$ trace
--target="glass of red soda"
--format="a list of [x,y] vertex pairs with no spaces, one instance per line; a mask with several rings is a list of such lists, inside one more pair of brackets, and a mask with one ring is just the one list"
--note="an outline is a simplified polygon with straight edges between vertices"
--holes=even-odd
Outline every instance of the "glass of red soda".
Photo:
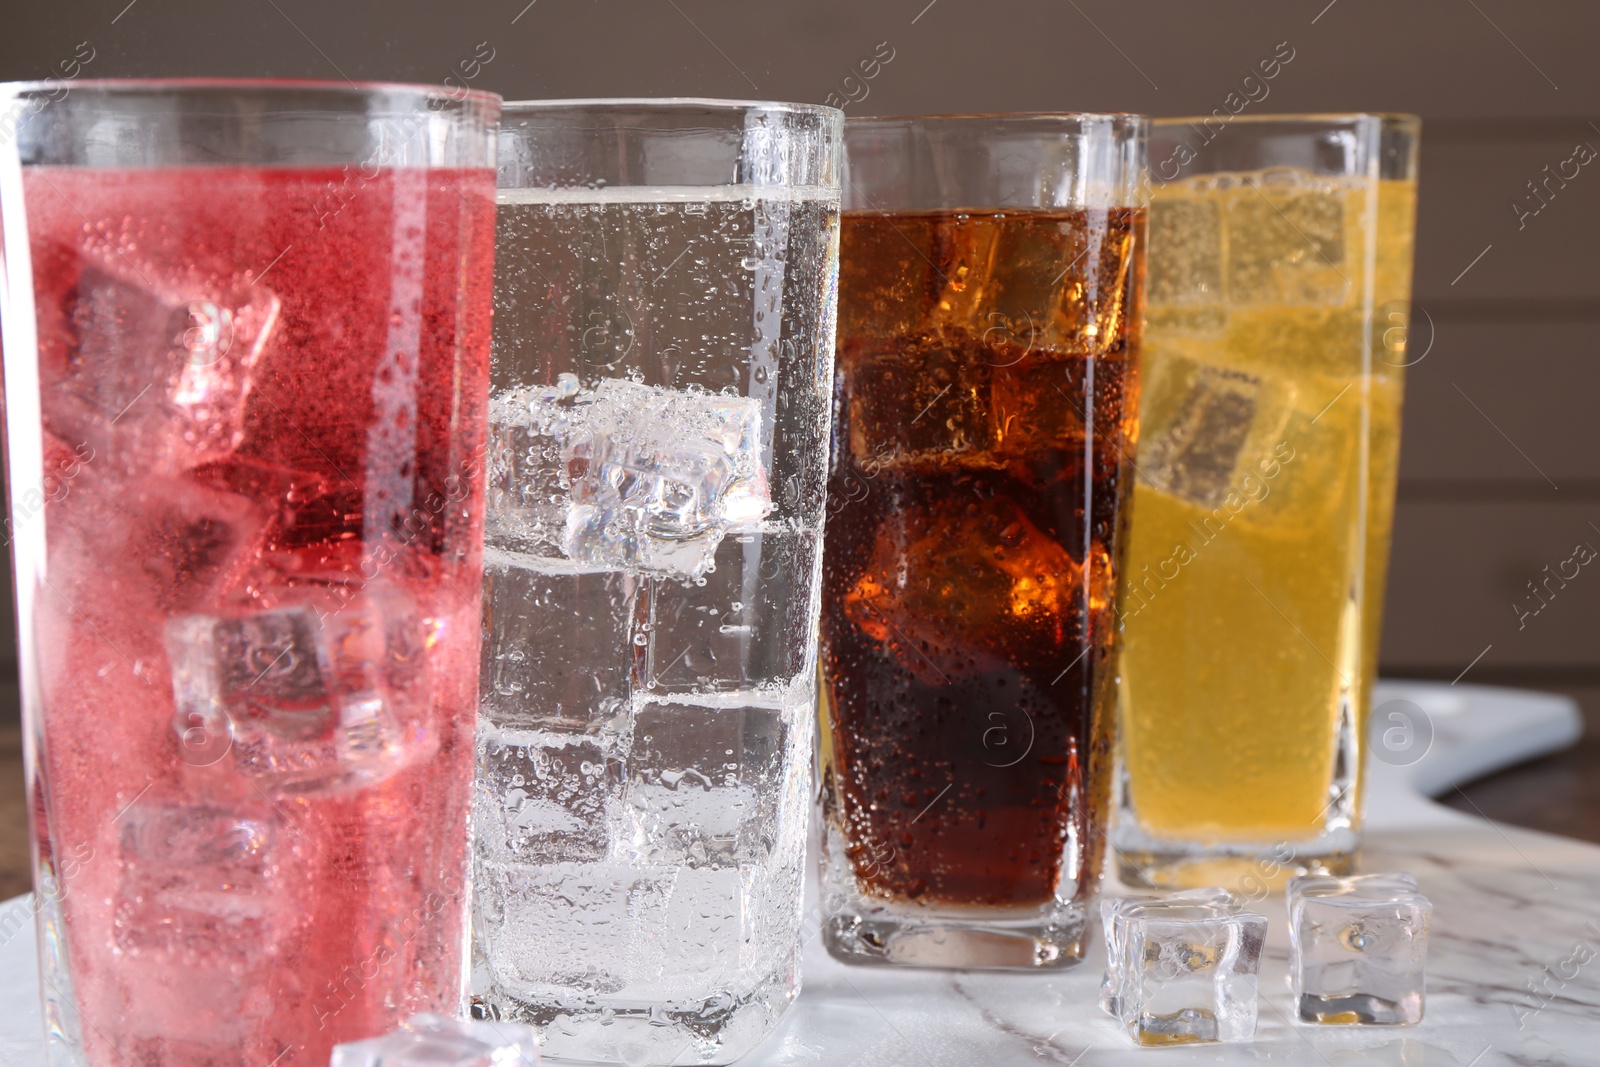
[[479,644],[483,462],[494,239],[494,95],[416,86],[223,81],[81,82],[0,86],[0,188],[6,452],[44,996],[53,1063],[187,1065],[325,1063],[333,1044],[385,1032],[416,1011],[457,1011],[464,986],[467,845]]

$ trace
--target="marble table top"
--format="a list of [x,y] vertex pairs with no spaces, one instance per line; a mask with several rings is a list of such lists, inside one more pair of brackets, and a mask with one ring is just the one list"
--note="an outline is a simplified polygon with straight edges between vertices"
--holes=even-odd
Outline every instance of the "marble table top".
[[[849,967],[830,959],[811,925],[804,955],[802,996],[771,1037],[740,1062],[740,1067],[823,1065],[830,1067],[1006,1067],[1044,1063],[1081,1067],[1158,1063],[1163,1067],[1276,1063],[1334,1067],[1477,1067],[1600,1064],[1600,847],[1468,817],[1426,800],[1480,774],[1571,743],[1579,730],[1577,712],[1565,698],[1477,687],[1386,682],[1375,700],[1374,731],[1383,730],[1385,702],[1401,698],[1422,709],[1433,730],[1428,754],[1404,767],[1372,761],[1364,870],[1410,870],[1434,904],[1425,1021],[1411,1028],[1312,1028],[1290,1023],[1291,1001],[1285,984],[1288,944],[1281,895],[1256,906],[1272,921],[1261,973],[1262,1001],[1257,1035],[1252,1043],[1139,1050],[1094,1006],[1104,958],[1097,944],[1080,968],[1054,974],[1005,974]],[[0,905],[0,1067],[44,1067],[32,930],[27,897]]]

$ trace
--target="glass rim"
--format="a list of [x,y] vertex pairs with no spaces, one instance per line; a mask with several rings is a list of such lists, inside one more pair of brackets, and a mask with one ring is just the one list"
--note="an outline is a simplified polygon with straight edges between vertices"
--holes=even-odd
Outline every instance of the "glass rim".
[[[1403,112],[1313,112],[1309,113],[1262,113],[1229,115],[1228,124],[1238,123],[1263,124],[1276,123],[1290,125],[1328,125],[1365,119],[1376,119],[1386,123],[1420,127],[1422,119],[1418,114]],[[1219,117],[1213,114],[1151,117],[1151,125],[1167,125],[1211,121]]]
[[499,94],[483,89],[455,89],[439,84],[379,81],[357,81],[324,79],[196,77],[169,78],[66,78],[0,82],[0,99],[13,98],[34,92],[57,92],[62,88],[97,91],[119,96],[167,94],[177,97],[200,95],[206,93],[256,93],[266,97],[294,91],[323,92],[355,98],[386,94],[410,94],[426,99],[443,99],[459,103],[470,100],[480,105],[499,107],[502,99]]
[[881,124],[885,125],[919,123],[968,123],[980,121],[992,122],[998,120],[1040,122],[1070,122],[1083,123],[1092,121],[1147,125],[1153,121],[1150,116],[1136,112],[1040,111],[1019,112],[961,112],[957,113],[872,116],[850,116],[846,118],[846,127]]
[[627,109],[640,109],[665,113],[676,110],[693,108],[721,112],[734,113],[755,110],[811,115],[826,119],[843,115],[842,110],[827,105],[788,101],[701,97],[593,97],[587,98],[535,99],[503,100],[502,115],[508,116],[563,110],[589,109],[621,111]]

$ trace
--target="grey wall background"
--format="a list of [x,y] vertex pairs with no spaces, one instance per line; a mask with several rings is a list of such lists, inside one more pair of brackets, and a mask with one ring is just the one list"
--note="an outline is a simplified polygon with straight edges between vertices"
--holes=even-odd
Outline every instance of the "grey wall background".
[[[1295,52],[1256,111],[1411,110],[1425,117],[1413,354],[1428,353],[1410,370],[1399,507],[1382,665],[1388,674],[1466,679],[1565,689],[1594,704],[1600,696],[1600,572],[1583,571],[1520,628],[1513,603],[1535,604],[1526,588],[1585,541],[1600,549],[1600,367],[1600,160],[1557,189],[1538,213],[1519,220],[1512,206],[1581,143],[1600,149],[1600,5],[1581,2],[1518,3],[1508,0],[1242,0],[1203,4],[1173,0],[828,0],[810,4],[714,0],[458,0],[449,3],[240,0],[206,4],[159,0],[12,2],[0,40],[0,79],[43,78],[92,47],[83,77],[232,75],[437,81],[451,77],[513,97],[706,95],[825,101],[830,93],[856,97],[849,114],[1023,110],[1128,110],[1168,116],[1210,111],[1283,41]],[[886,43],[894,57],[865,82],[857,69]]]

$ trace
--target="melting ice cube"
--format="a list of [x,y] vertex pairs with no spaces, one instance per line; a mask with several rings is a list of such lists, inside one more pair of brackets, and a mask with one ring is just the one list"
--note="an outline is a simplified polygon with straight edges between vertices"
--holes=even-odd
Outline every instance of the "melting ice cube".
[[330,1067],[539,1067],[540,1059],[536,1034],[527,1024],[505,1021],[472,1021],[453,1019],[430,1013],[422,1013],[414,1016],[399,1029],[381,1037],[338,1045],[333,1050]]
[[1136,1044],[1148,1046],[1248,1040],[1254,1033],[1257,1018],[1259,961],[1266,930],[1266,919],[1233,903],[1170,899],[1133,902],[1111,911],[1122,918],[1111,927],[1119,938],[1114,954],[1122,979],[1113,981],[1112,1009]]
[[1292,879],[1287,888],[1291,941],[1290,979],[1302,1023],[1410,1025],[1421,1021],[1424,1010],[1424,974],[1431,905],[1410,874],[1398,873],[1347,877],[1307,876]]
[[52,399],[45,404],[44,418],[51,431],[70,441],[86,441],[129,462],[173,471],[228,455],[242,440],[244,403],[251,387],[251,372],[271,334],[280,303],[267,287],[161,280],[93,264],[81,272],[67,309],[69,338],[64,350],[43,359],[44,384]]
[[320,618],[310,608],[292,607],[235,617],[192,615],[171,620],[166,635],[175,695],[174,728],[185,745],[197,735],[229,737],[235,768],[282,791],[303,792],[368,782],[390,776],[407,757],[403,727],[396,713],[394,683],[411,651],[407,637],[408,617],[397,594],[355,600]]
[[626,569],[688,578],[702,574],[712,565],[712,553],[729,527],[757,522],[771,510],[766,475],[761,459],[761,404],[754,398],[665,389],[618,379],[604,379],[591,391],[582,391],[570,379],[553,386],[511,390],[494,399],[491,417],[492,484],[488,527],[493,545],[543,555],[557,543],[569,559],[600,569]]
[[1107,963],[1102,983],[1099,1005],[1107,1014],[1121,1018],[1122,983],[1127,979],[1128,963],[1122,957],[1129,919],[1137,914],[1143,905],[1162,900],[1181,901],[1228,905],[1238,903],[1233,894],[1221,887],[1205,887],[1168,894],[1165,898],[1150,895],[1110,896],[1102,897],[1099,904]]

